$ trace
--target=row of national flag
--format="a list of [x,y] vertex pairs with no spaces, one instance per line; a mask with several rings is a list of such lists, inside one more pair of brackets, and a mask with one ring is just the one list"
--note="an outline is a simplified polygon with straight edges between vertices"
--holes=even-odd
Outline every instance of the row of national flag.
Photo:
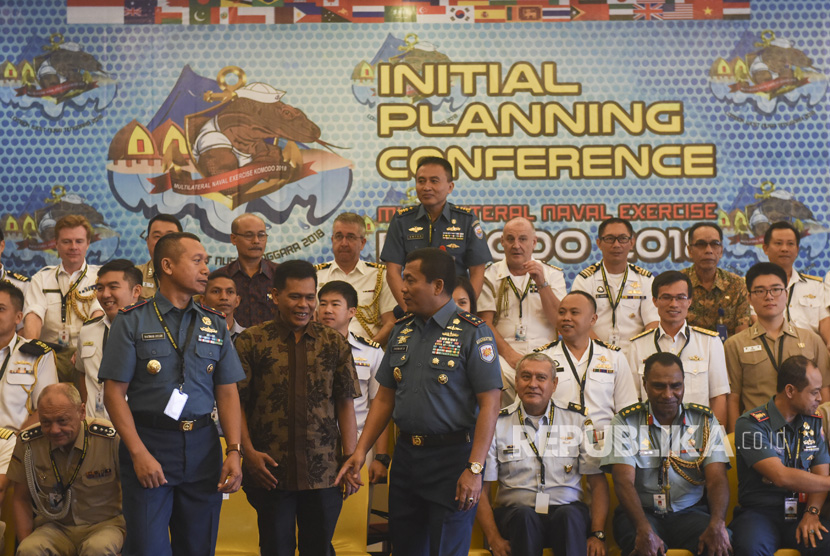
[[750,20],[750,0],[451,0],[315,0],[311,1],[271,0],[67,0],[67,24],[170,24],[193,25],[243,24],[344,23],[374,23],[397,22],[420,23],[487,23],[520,22],[715,20]]

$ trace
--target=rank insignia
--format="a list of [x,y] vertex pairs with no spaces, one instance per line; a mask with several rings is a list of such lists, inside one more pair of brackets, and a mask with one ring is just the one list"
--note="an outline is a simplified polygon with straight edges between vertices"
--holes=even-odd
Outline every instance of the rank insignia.
[[209,317],[205,316],[203,316],[202,319],[203,324],[207,325],[211,325],[212,323]]
[[702,360],[701,357],[697,356],[698,355],[694,355],[689,358],[690,361],[700,361]]
[[402,378],[402,372],[400,368],[399,367],[395,367],[393,371],[393,375],[394,377],[397,382],[401,382]]
[[456,249],[460,248],[460,245],[453,243],[451,243],[446,246],[447,248]]
[[564,468],[565,473],[569,473],[572,471],[573,467],[572,463],[567,465],[565,465]]
[[460,320],[456,318],[454,320],[453,318],[452,324],[456,324],[454,325],[460,324]]
[[[453,226],[449,227],[445,230],[452,232],[457,232],[461,231],[461,228],[456,226]],[[455,222],[454,220],[453,222]]]
[[418,226],[414,226],[408,229],[408,230],[414,233],[417,233],[423,230],[423,227]]

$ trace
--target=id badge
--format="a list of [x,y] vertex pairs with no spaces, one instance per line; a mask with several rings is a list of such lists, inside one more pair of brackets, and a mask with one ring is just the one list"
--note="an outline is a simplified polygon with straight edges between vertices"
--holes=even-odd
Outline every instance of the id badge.
[[616,328],[613,328],[611,333],[609,337],[609,343],[613,345],[618,345],[621,337],[619,329],[615,327]]
[[96,413],[100,413],[105,410],[104,397],[104,393],[102,389],[97,392],[95,402]]
[[662,515],[668,513],[667,503],[667,499],[666,494],[653,494],[653,506],[654,512]]
[[787,497],[784,501],[784,517],[785,521],[796,521],[798,516],[798,499],[795,497]]
[[69,334],[68,330],[64,328],[59,333],[59,341],[58,339],[59,344],[63,346],[67,346],[69,343]]
[[535,505],[535,509],[536,513],[543,514],[548,514],[549,510],[550,500],[550,495],[544,492],[537,492],[536,496]]
[[172,392],[170,398],[164,411],[164,414],[175,420],[179,420],[185,405],[188,398],[188,394],[182,392],[176,387]]
[[515,332],[515,339],[518,341],[526,341],[527,337],[527,326],[521,323],[516,325]]

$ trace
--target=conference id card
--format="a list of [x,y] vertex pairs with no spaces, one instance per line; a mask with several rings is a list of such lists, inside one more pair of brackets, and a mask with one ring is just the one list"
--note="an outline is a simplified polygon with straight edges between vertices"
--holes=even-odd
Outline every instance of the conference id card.
[[796,521],[798,517],[798,499],[795,497],[787,497],[784,501],[784,515],[785,521]]
[[550,501],[550,497],[548,493],[542,492],[537,492],[536,497],[535,505],[535,509],[536,513],[543,514],[548,514],[549,510]]
[[175,420],[179,420],[185,405],[188,398],[188,394],[182,392],[176,387],[172,392],[170,398],[164,411],[164,414]]
[[653,494],[653,508],[655,513],[660,514],[666,514],[668,511],[667,502],[667,498],[666,494]]

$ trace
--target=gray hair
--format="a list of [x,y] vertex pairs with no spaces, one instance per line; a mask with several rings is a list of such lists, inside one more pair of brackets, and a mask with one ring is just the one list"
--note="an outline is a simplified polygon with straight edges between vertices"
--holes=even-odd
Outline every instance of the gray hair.
[[546,354],[539,352],[531,352],[521,357],[521,358],[518,362],[515,369],[517,373],[520,371],[525,361],[534,361],[546,363],[550,366],[552,377],[556,377],[556,366],[553,360]]

